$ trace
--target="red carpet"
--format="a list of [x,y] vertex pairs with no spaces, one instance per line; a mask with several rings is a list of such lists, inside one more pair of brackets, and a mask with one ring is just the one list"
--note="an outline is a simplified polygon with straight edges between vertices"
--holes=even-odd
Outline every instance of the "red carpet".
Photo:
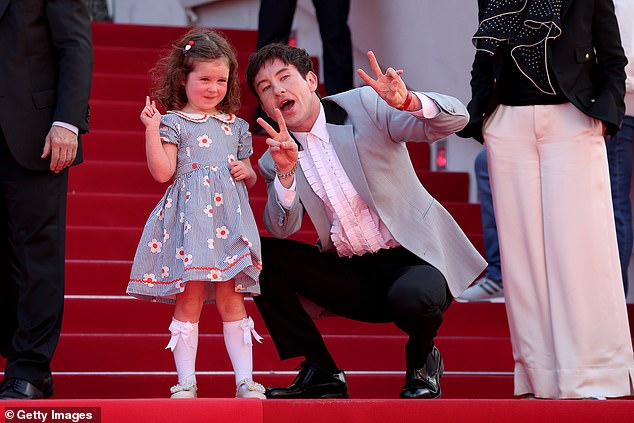
[[[42,401],[28,404],[29,408],[37,405],[37,410],[50,413],[51,409],[59,411],[91,412],[94,417],[92,421],[101,422],[134,423],[138,422],[169,423],[184,421],[190,423],[209,422],[256,423],[295,423],[300,422],[323,423],[406,423],[414,422],[473,423],[511,422],[515,423],[554,422],[593,423],[599,422],[614,423],[631,422],[634,414],[634,403],[627,401],[541,401],[519,400],[445,400],[435,401],[377,400],[298,400],[294,401],[272,400],[203,399],[191,400],[78,400]],[[2,404],[2,414],[24,410],[25,403],[8,401]]]

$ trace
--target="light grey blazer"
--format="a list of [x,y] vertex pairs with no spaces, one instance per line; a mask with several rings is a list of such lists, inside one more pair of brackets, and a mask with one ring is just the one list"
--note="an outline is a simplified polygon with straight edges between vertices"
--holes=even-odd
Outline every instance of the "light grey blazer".
[[[405,141],[434,141],[462,129],[468,121],[469,115],[464,105],[458,99],[435,93],[426,93],[442,111],[432,119],[418,118],[407,112],[400,111],[388,105],[369,87],[362,87],[323,99],[324,103],[334,102],[348,114],[341,124],[327,124],[328,133],[341,163],[358,194],[378,215],[398,243],[438,269],[445,276],[452,294],[456,297],[483,271],[487,264],[446,209],[431,196],[419,181],[410,159]],[[296,197],[290,209],[280,206],[273,183],[275,175],[272,157],[267,151],[258,162],[259,168],[267,183],[268,199],[264,213],[265,226],[272,235],[279,238],[286,238],[300,229],[305,210],[308,214],[319,236],[318,245],[323,252],[336,252],[330,237],[331,222],[327,215],[322,201],[311,188],[299,165],[296,172]]]

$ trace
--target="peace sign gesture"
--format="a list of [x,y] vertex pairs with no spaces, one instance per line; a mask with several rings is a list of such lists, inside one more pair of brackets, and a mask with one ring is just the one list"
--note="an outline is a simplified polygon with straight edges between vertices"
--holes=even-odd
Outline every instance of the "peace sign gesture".
[[367,56],[372,70],[376,76],[376,79],[371,78],[363,69],[358,69],[357,72],[361,79],[375,90],[381,98],[393,107],[398,108],[405,104],[409,91],[401,77],[403,70],[394,70],[391,66],[383,73],[373,52],[368,50]]
[[146,96],[145,106],[142,110],[140,116],[142,122],[146,127],[150,127],[152,129],[157,129],[160,125],[161,119],[161,115],[157,108],[154,100],[150,101],[150,97]]
[[283,115],[279,109],[275,107],[275,118],[279,127],[279,133],[262,118],[257,118],[257,123],[266,131],[269,136],[266,140],[271,156],[275,163],[278,176],[286,174],[293,172],[297,163],[298,157],[298,147],[288,131]]

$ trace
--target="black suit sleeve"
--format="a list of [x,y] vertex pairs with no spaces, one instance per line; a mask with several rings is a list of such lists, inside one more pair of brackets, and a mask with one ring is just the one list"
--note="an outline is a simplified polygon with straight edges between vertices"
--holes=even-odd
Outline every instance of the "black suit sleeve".
[[[471,85],[471,99],[467,106],[470,116],[469,122],[462,131],[457,132],[458,136],[466,138],[473,138],[482,143],[483,143],[482,130],[482,124],[492,98],[494,90],[494,74],[493,57],[488,53],[481,51],[476,51],[474,61],[472,65],[470,87]],[[489,0],[478,0],[478,22],[482,21]]]
[[612,135],[618,131],[622,119],[625,112],[624,98],[625,94],[625,82],[626,76],[624,68],[627,63],[621,43],[619,29],[612,0],[598,0],[594,2],[595,8],[593,15],[593,35],[594,47],[597,55],[600,77],[595,82],[602,85],[595,90],[598,94],[588,109],[588,113],[592,116],[600,116],[606,127],[606,135]]
[[49,0],[46,6],[46,15],[50,29],[51,39],[58,61],[57,100],[53,120],[66,122],[77,126],[82,133],[88,131],[88,100],[90,95],[93,55],[90,22],[87,7],[83,4],[84,0]]

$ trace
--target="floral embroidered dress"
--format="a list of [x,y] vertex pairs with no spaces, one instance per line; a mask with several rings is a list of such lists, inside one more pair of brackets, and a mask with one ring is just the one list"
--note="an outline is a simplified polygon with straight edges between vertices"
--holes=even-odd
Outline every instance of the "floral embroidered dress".
[[[161,142],[178,145],[177,166],[173,182],[152,212],[145,225],[135,256],[126,293],[139,298],[163,302],[174,302],[176,294],[183,292],[186,282],[190,280],[216,282],[234,280],[236,291],[249,295],[259,295],[258,279],[261,268],[260,240],[254,217],[249,204],[246,184],[242,181],[235,181],[230,174],[228,163],[249,157],[253,153],[251,136],[246,121],[229,114],[209,115],[188,114],[170,110],[161,120],[160,131]],[[214,287],[209,283],[206,288],[206,303],[214,300]]]

